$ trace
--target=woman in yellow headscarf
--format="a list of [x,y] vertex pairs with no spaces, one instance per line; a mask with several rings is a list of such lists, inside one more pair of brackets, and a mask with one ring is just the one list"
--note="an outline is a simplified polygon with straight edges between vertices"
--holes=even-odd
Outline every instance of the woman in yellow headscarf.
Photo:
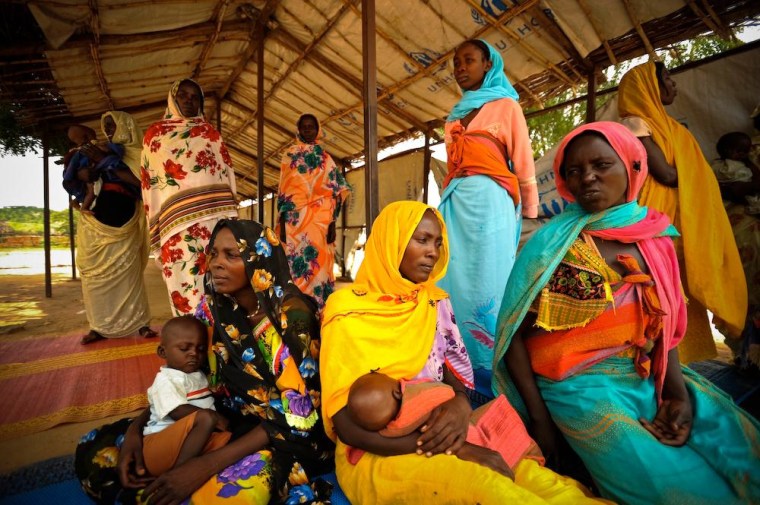
[[668,115],[664,106],[672,104],[678,92],[663,63],[650,61],[630,69],[620,81],[618,111],[622,121],[642,142],[646,148],[650,172],[639,197],[640,204],[657,210],[667,215],[681,234],[681,238],[675,242],[685,291],[689,300],[687,333],[678,348],[683,363],[707,359],[715,356],[716,350],[705,308],[715,314],[719,328],[729,337],[738,338],[743,330],[747,309],[747,288],[738,251],[722,201],[717,181],[696,140],[684,126]]
[[[446,273],[449,250],[444,222],[437,210],[419,202],[395,202],[386,207],[376,220],[366,246],[365,257],[354,284],[333,294],[326,303],[322,330],[321,365],[323,418],[327,435],[337,442],[336,471],[340,486],[352,503],[501,503],[513,500],[523,504],[596,502],[579,483],[556,474],[533,459],[522,458],[511,469],[496,451],[464,442],[471,410],[465,387],[472,387],[473,373],[447,294],[435,285]],[[448,384],[455,389],[455,396],[432,412],[430,420],[421,429],[403,437],[391,438],[360,428],[345,410],[349,389],[355,380],[370,371],[376,371],[397,379],[430,379]],[[349,462],[348,454],[353,448],[364,452],[356,463]]]

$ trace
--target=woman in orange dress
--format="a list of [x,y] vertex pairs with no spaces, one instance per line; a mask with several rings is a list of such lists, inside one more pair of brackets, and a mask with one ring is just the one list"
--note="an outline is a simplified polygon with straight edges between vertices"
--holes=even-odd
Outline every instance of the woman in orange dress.
[[280,233],[285,246],[293,280],[302,292],[315,298],[321,309],[334,289],[335,221],[350,190],[341,171],[319,143],[322,133],[318,120],[312,114],[303,114],[297,122],[298,132],[295,143],[285,153],[282,160],[278,199]]

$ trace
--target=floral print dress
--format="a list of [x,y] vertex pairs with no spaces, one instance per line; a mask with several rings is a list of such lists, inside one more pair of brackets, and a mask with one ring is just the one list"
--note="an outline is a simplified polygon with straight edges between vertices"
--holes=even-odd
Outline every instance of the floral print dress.
[[332,158],[317,141],[308,144],[298,135],[296,143],[283,155],[277,205],[280,216],[280,226],[285,226],[286,250],[293,280],[302,292],[315,298],[321,309],[334,288],[334,270],[335,245],[327,240],[328,228],[337,219],[342,201],[346,201],[350,188],[341,171]]
[[205,264],[205,247],[218,219],[237,217],[235,178],[229,153],[218,131],[202,117],[202,105],[198,117],[184,118],[176,105],[175,96],[181,81],[177,81],[170,90],[167,109],[163,119],[151,125],[146,132],[143,142],[141,173],[141,184],[145,209],[149,223],[150,250],[160,265],[175,316],[191,314],[200,301],[203,293],[202,287]]
[[[321,400],[319,374],[319,326],[314,301],[300,293],[291,280],[285,255],[275,232],[252,221],[222,220],[210,238],[211,245],[219,229],[228,228],[233,234],[246,264],[246,272],[265,316],[253,326],[232,297],[215,293],[210,274],[206,275],[205,295],[194,315],[213,326],[212,344],[209,353],[209,384],[216,397],[217,410],[228,418],[234,439],[258,425],[262,425],[269,435],[270,445],[265,449],[247,456],[211,478],[187,500],[187,504],[238,503],[330,504],[331,484],[313,477],[332,471],[334,446],[325,435],[320,414]],[[102,503],[139,503],[141,497],[119,488],[115,469],[118,453],[128,422],[124,420],[86,435],[77,450],[77,473],[87,494]]]

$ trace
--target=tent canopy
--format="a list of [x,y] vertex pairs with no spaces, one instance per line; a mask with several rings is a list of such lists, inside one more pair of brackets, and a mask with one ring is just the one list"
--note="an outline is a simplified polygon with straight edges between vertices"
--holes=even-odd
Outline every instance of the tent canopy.
[[[4,44],[0,81],[0,101],[13,103],[18,121],[27,128],[85,123],[98,129],[100,115],[107,110],[122,110],[133,114],[143,128],[162,116],[170,83],[185,76],[195,78],[205,90],[207,118],[221,124],[223,136],[231,151],[242,197],[256,195],[256,137],[257,71],[255,53],[262,38],[264,50],[264,189],[277,188],[280,157],[293,138],[297,117],[307,111],[318,116],[326,133],[325,146],[336,159],[359,159],[363,152],[361,0],[224,0],[199,2],[178,0],[56,0],[7,4],[2,7],[17,29],[12,44]],[[711,31],[728,37],[732,27],[760,13],[760,2],[749,0],[457,0],[376,0],[378,135],[381,148],[438,125],[461,96],[449,63],[456,47],[468,38],[483,38],[500,50],[505,60],[507,75],[520,93],[522,106],[538,106],[559,93],[588,83],[588,74],[663,46]]]

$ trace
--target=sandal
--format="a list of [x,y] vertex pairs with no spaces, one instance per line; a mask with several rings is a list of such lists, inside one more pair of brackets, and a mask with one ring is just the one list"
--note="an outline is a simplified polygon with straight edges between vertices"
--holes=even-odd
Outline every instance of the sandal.
[[93,330],[90,330],[86,335],[81,338],[80,344],[85,345],[102,340],[105,340],[105,337]]
[[154,338],[158,336],[158,333],[150,328],[149,326],[144,326],[138,330],[139,335],[144,338]]

